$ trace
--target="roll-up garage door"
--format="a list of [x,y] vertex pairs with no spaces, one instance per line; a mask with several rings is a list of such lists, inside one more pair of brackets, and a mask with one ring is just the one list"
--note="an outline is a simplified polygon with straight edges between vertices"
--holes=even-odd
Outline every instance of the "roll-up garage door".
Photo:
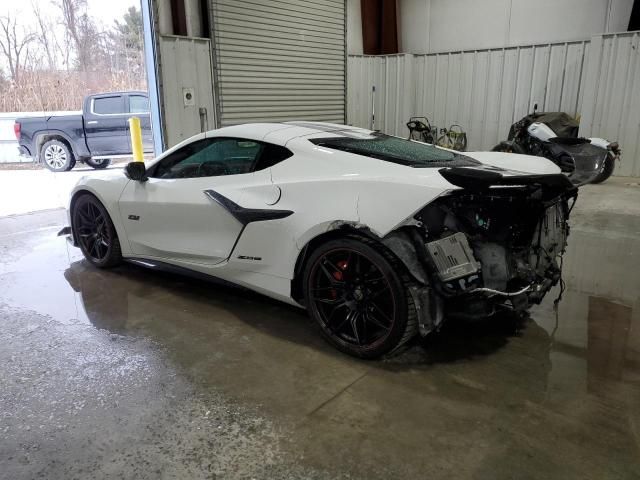
[[305,120],[345,123],[345,0],[212,0],[211,18],[213,27],[218,123],[223,126],[247,122]]

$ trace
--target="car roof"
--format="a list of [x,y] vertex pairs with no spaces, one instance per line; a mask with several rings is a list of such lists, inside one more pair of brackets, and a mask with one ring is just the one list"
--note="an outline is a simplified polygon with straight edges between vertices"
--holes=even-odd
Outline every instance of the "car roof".
[[229,126],[207,132],[206,137],[225,137],[225,136],[246,138],[256,140],[260,140],[281,145],[285,145],[291,140],[295,138],[310,136],[319,137],[325,136],[330,137],[340,136],[361,138],[368,137],[374,132],[366,129],[345,125],[321,122],[299,121],[290,121],[292,122],[272,123],[252,123]]
[[138,95],[143,95],[148,96],[148,92],[140,90],[129,90],[125,91],[118,91],[98,92],[87,95],[89,97],[101,96],[114,95],[129,95],[133,94]]

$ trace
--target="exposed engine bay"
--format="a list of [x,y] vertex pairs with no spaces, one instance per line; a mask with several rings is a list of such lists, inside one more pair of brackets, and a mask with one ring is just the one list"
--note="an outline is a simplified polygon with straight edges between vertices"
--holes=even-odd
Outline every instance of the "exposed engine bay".
[[[480,191],[459,190],[451,192],[425,207],[415,217],[427,253],[424,259],[430,273],[431,300],[430,305],[433,327],[437,327],[440,320],[437,312],[449,317],[478,318],[492,315],[500,307],[522,312],[533,304],[539,303],[547,292],[561,280],[562,256],[565,250],[569,233],[568,218],[577,197],[577,190],[546,189],[538,185],[496,186]],[[434,301],[441,304],[439,308],[433,309]]]

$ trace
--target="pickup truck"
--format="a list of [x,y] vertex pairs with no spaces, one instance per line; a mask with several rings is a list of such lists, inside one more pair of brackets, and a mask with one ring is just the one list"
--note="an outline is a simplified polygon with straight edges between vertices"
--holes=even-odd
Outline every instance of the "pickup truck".
[[78,160],[96,169],[106,168],[114,157],[132,155],[132,149],[128,124],[128,118],[135,116],[140,117],[142,130],[144,152],[153,152],[153,144],[150,121],[148,95],[144,92],[136,91],[94,94],[84,98],[82,111],[75,114],[71,114],[17,118],[14,125],[14,131],[19,144],[20,154],[32,157],[35,162],[42,163],[53,172],[70,171]]

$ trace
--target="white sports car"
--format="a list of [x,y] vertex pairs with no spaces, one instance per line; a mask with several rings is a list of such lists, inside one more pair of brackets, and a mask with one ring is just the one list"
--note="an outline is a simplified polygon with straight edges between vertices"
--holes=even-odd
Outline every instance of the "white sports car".
[[209,275],[237,284],[291,304],[305,307],[329,342],[348,354],[369,358],[391,353],[419,332],[423,336],[439,328],[445,318],[491,316],[499,307],[522,311],[540,300],[560,278],[560,258],[565,249],[570,208],[577,196],[577,190],[552,162],[536,157],[490,152],[464,154],[359,128],[322,123],[296,122],[248,124],[223,128],[191,137],[148,163],[132,162],[111,177],[83,177],[73,191],[69,207],[70,226],[62,230],[92,264],[100,268],[112,267],[125,260],[147,266]]

